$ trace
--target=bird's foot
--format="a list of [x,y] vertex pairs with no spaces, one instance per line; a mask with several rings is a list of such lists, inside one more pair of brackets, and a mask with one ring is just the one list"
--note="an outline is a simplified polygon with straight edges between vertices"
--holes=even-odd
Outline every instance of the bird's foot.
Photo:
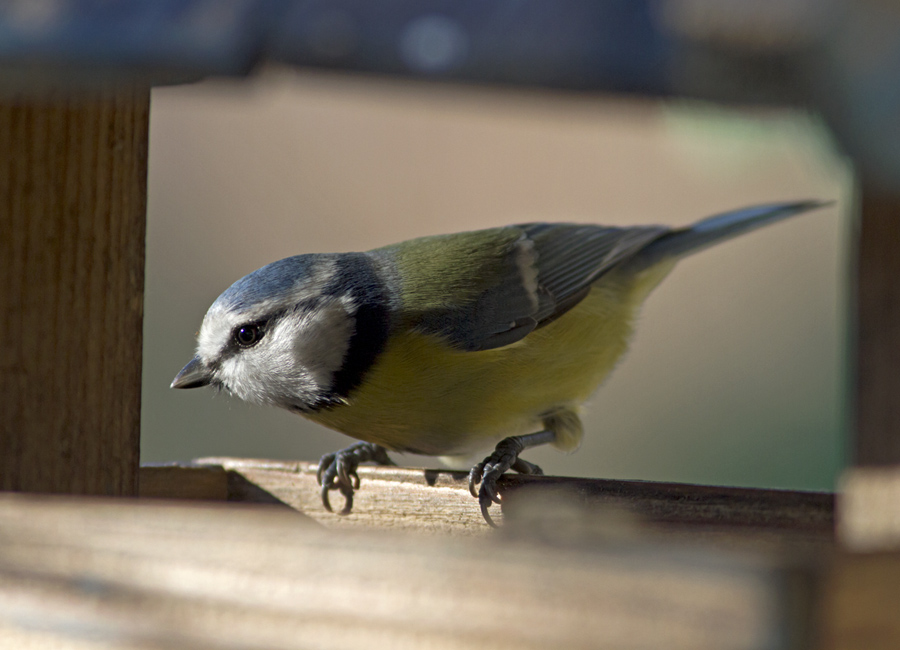
[[338,490],[343,495],[345,502],[344,507],[338,514],[345,515],[350,513],[353,505],[353,495],[355,490],[359,489],[360,480],[356,470],[361,462],[373,461],[379,465],[394,465],[383,446],[366,442],[359,442],[339,451],[322,456],[319,462],[317,470],[317,480],[321,488],[320,494],[324,506],[329,512],[333,512],[329,497],[329,491]]
[[544,431],[536,433],[505,438],[498,443],[493,453],[472,468],[469,474],[469,491],[479,502],[484,519],[490,526],[497,527],[489,513],[489,508],[493,503],[501,504],[501,498],[497,489],[497,481],[502,474],[511,469],[522,474],[540,475],[544,474],[539,466],[519,458],[519,454],[525,449],[552,441],[554,436],[553,431]]

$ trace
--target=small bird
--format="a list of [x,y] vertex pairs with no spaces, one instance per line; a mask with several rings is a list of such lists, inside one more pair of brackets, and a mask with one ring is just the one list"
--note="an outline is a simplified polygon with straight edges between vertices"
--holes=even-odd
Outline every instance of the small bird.
[[501,503],[496,480],[508,470],[541,475],[541,468],[519,457],[523,450],[547,443],[567,452],[578,448],[583,432],[579,411],[626,351],[640,305],[681,258],[711,245],[781,219],[827,205],[816,200],[749,207],[708,218],[681,229],[660,226],[618,227],[565,223],[533,223],[415,239],[365,252],[297,255],[268,264],[233,283],[208,309],[199,332],[197,352],[172,381],[172,388],[217,387],[250,402],[282,407],[362,441],[319,460],[318,476],[323,504],[330,511],[329,492],[337,489],[346,499],[342,514],[349,513],[358,484],[357,465],[368,460],[391,465],[387,450],[445,457],[470,458],[494,446],[494,451],[471,469],[468,485],[489,524],[491,503]]

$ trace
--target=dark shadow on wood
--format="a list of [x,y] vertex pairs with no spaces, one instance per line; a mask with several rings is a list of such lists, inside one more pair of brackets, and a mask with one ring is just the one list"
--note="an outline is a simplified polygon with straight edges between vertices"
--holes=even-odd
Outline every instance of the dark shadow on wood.
[[279,506],[294,510],[292,506],[259,485],[249,480],[241,474],[235,471],[227,471],[228,501],[266,504]]

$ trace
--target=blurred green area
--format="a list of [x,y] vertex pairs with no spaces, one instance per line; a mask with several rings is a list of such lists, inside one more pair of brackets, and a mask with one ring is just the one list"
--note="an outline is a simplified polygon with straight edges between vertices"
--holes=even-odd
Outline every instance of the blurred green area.
[[[837,199],[837,206],[791,220],[702,253],[682,263],[647,302],[631,352],[588,406],[585,443],[574,456],[539,449],[526,456],[554,474],[755,486],[831,489],[844,462],[847,419],[847,246],[850,233],[852,175],[816,118],[800,114],[589,96],[421,85],[273,70],[250,83],[213,82],[154,90],[152,102],[145,324],[142,462],[160,462],[218,455],[310,459],[348,444],[351,440],[286,412],[251,406],[211,391],[172,391],[167,385],[193,352],[194,337],[207,307],[234,280],[267,263],[292,254],[366,249],[415,236],[534,220],[566,220],[618,224],[657,223],[680,225],[709,214],[749,204],[804,198]],[[434,466],[434,460],[408,456],[399,462]]]

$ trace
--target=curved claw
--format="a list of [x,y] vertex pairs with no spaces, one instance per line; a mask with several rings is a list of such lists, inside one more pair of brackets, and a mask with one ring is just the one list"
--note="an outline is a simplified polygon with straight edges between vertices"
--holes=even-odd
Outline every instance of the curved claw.
[[506,470],[501,465],[491,462],[491,457],[473,467],[469,475],[469,492],[478,499],[483,517],[490,526],[497,527],[488,510],[492,504],[502,504],[501,498],[497,490],[497,479]]
[[349,514],[352,509],[354,491],[360,488],[360,480],[357,469],[361,462],[374,461],[379,464],[393,464],[384,448],[372,443],[360,442],[338,452],[327,454],[320,459],[316,474],[318,484],[321,486],[320,495],[324,507],[330,512],[334,512],[330,503],[329,491],[337,490],[344,496],[345,502],[344,506],[338,514],[344,515]]
[[318,485],[323,485],[323,476],[326,470],[333,466],[336,455],[337,454],[331,453],[321,457],[318,464],[316,476]]
[[494,528],[498,528],[497,524],[493,520],[489,513],[489,508],[491,504],[491,500],[479,496],[479,501],[483,517],[488,525]]
[[320,492],[320,497],[322,501],[323,505],[328,512],[334,512],[330,502],[328,493],[330,488],[326,485],[322,485]]
[[496,479],[495,477],[491,477],[484,480],[482,484],[481,493],[489,498],[492,503],[501,504],[501,499],[497,490]]
[[483,517],[489,525],[496,528],[497,526],[487,511],[492,504],[501,504],[501,499],[497,490],[496,480],[506,469],[493,462],[491,456],[472,468],[469,475],[469,490],[473,497],[478,499]]
[[353,489],[344,485],[330,485],[332,486],[323,485],[320,492],[323,505],[328,512],[335,512],[330,504],[329,493],[330,490],[339,490],[344,497],[345,501],[345,506],[336,514],[341,515],[346,515],[351,512],[353,504]]
[[321,460],[317,472],[317,480],[321,486],[320,495],[323,505],[328,512],[334,512],[329,496],[329,491],[338,490],[344,497],[345,505],[337,514],[348,515],[352,508],[354,491],[359,488],[360,482],[359,477],[351,461],[347,461],[339,454],[330,454]]
[[482,482],[482,473],[484,469],[485,462],[480,462],[473,467],[470,471],[468,479],[468,486],[470,494],[475,498],[479,498],[478,484]]
[[497,444],[492,454],[472,468],[468,478],[468,487],[472,496],[478,499],[483,517],[490,526],[497,527],[489,513],[489,509],[492,504],[502,505],[502,499],[498,491],[497,481],[505,472],[511,469],[523,474],[540,475],[544,472],[536,465],[519,458],[519,454],[527,448],[553,441],[555,434],[550,429],[532,434],[505,438]]
[[339,478],[338,483],[342,485],[349,485],[353,490],[359,489],[360,481],[357,470],[339,461],[338,462],[338,469],[337,474]]

